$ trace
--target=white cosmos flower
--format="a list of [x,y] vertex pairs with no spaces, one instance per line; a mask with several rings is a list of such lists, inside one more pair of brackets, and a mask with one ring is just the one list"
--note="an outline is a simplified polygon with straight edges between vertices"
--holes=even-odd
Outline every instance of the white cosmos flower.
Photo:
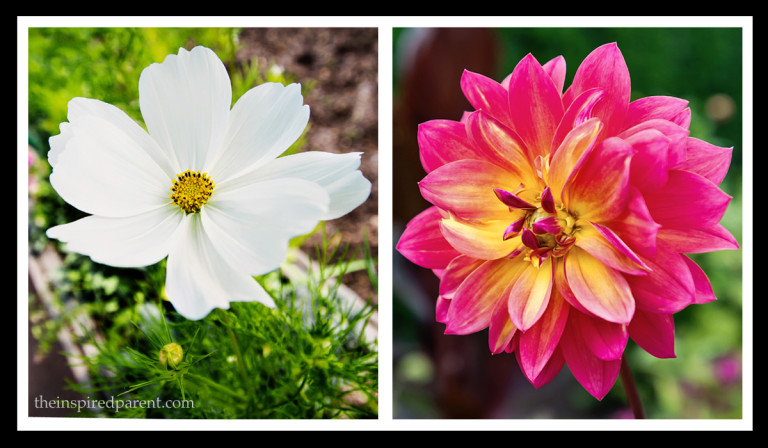
[[290,238],[311,232],[319,221],[337,218],[353,210],[370,196],[371,183],[359,172],[360,153],[338,154],[312,151],[278,158],[301,134],[309,121],[309,107],[303,103],[299,84],[264,83],[246,92],[231,109],[232,93],[228,72],[212,50],[197,46],[190,51],[184,50],[144,69],[139,79],[140,107],[147,132],[118,108],[95,99],[75,98],[68,103],[68,121],[60,125],[61,133],[50,138],[51,184],[64,200],[91,216],[49,229],[46,235],[66,243],[68,249],[90,256],[96,262],[119,267],[138,267],[154,264],[167,256],[166,295],[179,313],[189,319],[201,319],[215,308],[229,308],[229,301],[257,301],[274,307],[271,296],[251,277],[275,270],[285,258]]

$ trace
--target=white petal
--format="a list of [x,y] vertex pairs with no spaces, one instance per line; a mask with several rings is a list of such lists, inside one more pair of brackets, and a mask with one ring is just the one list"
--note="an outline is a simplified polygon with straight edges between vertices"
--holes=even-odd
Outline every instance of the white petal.
[[281,178],[246,184],[223,186],[216,185],[213,195],[205,206],[214,208],[222,213],[248,223],[256,228],[267,228],[278,229],[285,234],[296,236],[310,232],[328,211],[329,199],[326,190],[316,183],[301,179],[289,178]]
[[53,168],[57,163],[59,155],[64,151],[67,143],[73,134],[70,123],[66,122],[62,122],[59,126],[60,130],[60,134],[49,137],[49,143],[50,149],[48,153],[48,162]]
[[225,181],[222,186],[226,188],[231,185],[285,177],[304,179],[318,184],[325,188],[330,198],[329,209],[320,219],[325,220],[335,219],[348,213],[364,202],[369,197],[371,190],[371,184],[358,169],[360,165],[361,152],[340,154],[317,151],[311,151],[278,158],[271,161],[258,169],[230,181]]
[[277,157],[299,138],[309,121],[309,107],[303,104],[300,86],[296,84],[285,86],[278,83],[264,83],[246,92],[237,102],[232,109],[228,129],[219,154],[208,169],[215,182],[219,183]]
[[205,206],[201,212],[201,218],[204,230],[218,252],[240,270],[251,275],[261,275],[274,270],[284,261],[288,251],[289,241],[292,235],[270,222],[252,222],[230,215],[215,207]]
[[331,200],[328,213],[322,217],[323,220],[329,220],[338,218],[347,214],[356,208],[361,204],[369,197],[372,187],[371,182],[364,177],[361,171],[353,171],[336,180],[335,182],[325,186]]
[[171,181],[167,174],[146,151],[143,145],[147,140],[134,140],[136,123],[122,120],[112,121],[113,116],[109,114],[101,115],[79,114],[66,126],[62,126],[62,134],[50,140],[52,147],[48,157],[54,162],[50,182],[63,199],[75,207],[88,213],[110,217],[122,217],[135,215],[154,209],[170,202],[169,198]]
[[[152,138],[145,130],[122,110],[108,103],[98,100],[78,97],[71,100],[68,104],[68,119],[70,123],[77,123],[84,117],[90,116],[101,117],[114,124],[132,140],[136,142],[137,146],[146,152],[153,161],[170,177],[174,177],[180,170],[170,164],[169,156]],[[50,137],[53,139],[67,139],[67,123],[62,123],[60,127],[62,132],[59,136]],[[55,154],[51,162],[52,154],[48,153],[52,167],[55,163]],[[63,143],[55,146],[64,147]],[[52,142],[51,147],[55,147]]]
[[195,47],[190,51],[180,48],[178,55],[170,55],[161,63],[154,63],[142,71],[139,81],[140,108],[149,133],[164,149],[172,154],[178,172],[186,170],[204,170],[206,159],[216,153],[226,129],[232,98],[231,86],[228,74],[223,64],[213,51],[204,47]]
[[66,249],[90,256],[95,262],[118,267],[138,267],[151,265],[161,260],[168,255],[175,233],[184,214],[176,207],[166,206],[135,216],[116,218],[109,218],[97,216],[89,216],[73,222],[48,229],[47,236],[68,244]]
[[166,295],[179,313],[188,319],[195,320],[203,318],[215,308],[228,309],[230,301],[257,301],[274,308],[273,299],[252,277],[237,270],[215,250],[212,243],[203,229],[199,213],[185,216],[182,223],[180,235],[175,240],[168,257],[166,279]]

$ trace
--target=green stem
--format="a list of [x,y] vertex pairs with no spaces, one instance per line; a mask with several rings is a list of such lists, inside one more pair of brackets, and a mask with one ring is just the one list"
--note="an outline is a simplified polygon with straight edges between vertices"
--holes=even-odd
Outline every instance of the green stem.
[[620,377],[631,409],[636,419],[644,419],[645,415],[640,397],[630,368],[628,363],[626,354],[622,358],[620,370]]
[[242,400],[243,396],[222,385],[215,382],[207,377],[199,376],[195,374],[187,373],[186,375],[187,379],[204,383],[208,386],[218,391],[226,394],[238,399],[238,400]]
[[265,407],[261,410],[268,410],[280,407],[295,400],[299,395],[303,389],[307,379],[307,374],[302,379],[302,380],[296,392],[290,397],[282,402]]
[[219,310],[221,319],[225,326],[234,352],[243,384],[249,396],[249,400],[254,399],[254,394],[249,382],[248,379],[241,352],[239,347],[239,343],[236,336],[230,327],[230,323],[224,311]]

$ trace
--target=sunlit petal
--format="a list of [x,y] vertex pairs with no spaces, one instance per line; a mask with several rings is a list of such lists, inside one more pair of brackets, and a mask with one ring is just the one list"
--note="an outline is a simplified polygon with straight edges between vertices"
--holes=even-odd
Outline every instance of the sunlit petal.
[[585,251],[577,247],[570,250],[565,260],[565,276],[574,295],[585,308],[597,316],[611,322],[626,324],[630,322],[635,309],[635,301],[632,290],[623,275],[613,269],[606,266]]

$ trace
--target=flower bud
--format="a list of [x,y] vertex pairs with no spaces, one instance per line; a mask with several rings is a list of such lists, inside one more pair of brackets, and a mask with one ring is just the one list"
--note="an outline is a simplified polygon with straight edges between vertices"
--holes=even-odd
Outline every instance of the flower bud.
[[159,352],[159,360],[165,367],[168,363],[169,365],[174,368],[179,365],[183,357],[183,348],[178,344],[174,342],[165,345]]

